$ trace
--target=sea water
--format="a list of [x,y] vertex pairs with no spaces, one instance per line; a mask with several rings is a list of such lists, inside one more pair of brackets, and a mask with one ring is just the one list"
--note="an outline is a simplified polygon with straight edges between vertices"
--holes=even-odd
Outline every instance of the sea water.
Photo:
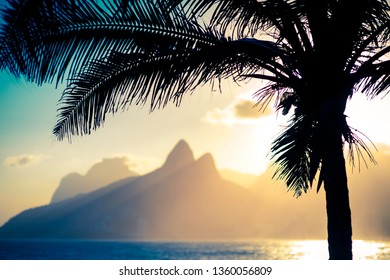
[[[326,241],[316,240],[266,240],[242,242],[141,242],[119,241],[96,241],[74,240],[0,240],[0,260],[301,260],[305,259],[312,260],[324,260],[328,258]],[[373,241],[355,240],[353,249],[354,259],[390,260],[390,243]]]

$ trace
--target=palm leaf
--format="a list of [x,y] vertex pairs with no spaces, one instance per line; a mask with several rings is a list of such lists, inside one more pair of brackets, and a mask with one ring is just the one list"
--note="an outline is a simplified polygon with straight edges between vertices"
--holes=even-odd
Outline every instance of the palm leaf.
[[292,190],[297,197],[309,189],[319,166],[319,152],[316,148],[314,138],[316,135],[316,122],[307,115],[301,115],[292,117],[289,125],[277,138],[273,143],[271,148],[272,158],[277,166],[274,176],[278,179],[284,180],[286,182],[288,190]]
[[21,1],[13,0],[11,4],[12,8],[4,11],[4,17],[7,23],[1,33],[2,67],[7,69],[16,76],[24,75],[27,79],[38,83],[51,82],[55,78],[58,84],[65,76],[72,77],[91,60],[104,58],[113,50],[124,52],[129,49],[134,38],[142,36],[147,40],[148,34],[163,34],[188,35],[192,38],[199,33],[181,34],[176,28],[178,24],[187,24],[178,8],[169,14],[165,12],[165,7],[161,1],[149,0],[130,1],[127,9],[123,9],[124,1],[105,1],[100,5],[93,1],[83,1],[67,0],[63,1],[45,0],[29,0]]
[[[377,96],[381,94],[387,94],[389,90],[390,86],[390,62],[388,61],[378,63],[374,64],[365,63],[353,76],[357,81],[358,79],[358,84],[363,92],[369,97],[372,98]],[[387,52],[390,50],[388,47]]]
[[[297,197],[312,187],[315,177],[319,172],[317,188],[318,193],[324,178],[321,169],[321,164],[324,156],[322,153],[322,147],[328,143],[325,143],[324,131],[319,121],[308,115],[296,113],[290,120],[289,126],[276,138],[271,147],[272,158],[277,166],[274,177],[285,181],[289,190],[294,192]],[[340,132],[344,143],[348,144],[349,154],[349,159],[352,166],[358,166],[359,170],[362,163],[367,166],[367,157],[370,162],[375,164],[376,162],[370,149],[363,139],[359,136],[360,132],[350,127],[347,123],[344,117],[340,125]],[[363,135],[367,139],[369,139]]]
[[296,51],[305,48],[306,50],[311,49],[311,45],[309,37],[305,30],[305,23],[300,20],[303,10],[300,1],[286,1],[282,0],[266,1],[260,1],[252,0],[248,1],[226,0],[207,0],[193,1],[187,0],[181,1],[173,0],[168,2],[168,6],[173,7],[176,5],[182,5],[186,6],[191,16],[196,17],[207,13],[211,14],[211,18],[210,22],[212,25],[219,26],[224,33],[231,32],[232,35],[240,38],[249,36],[254,37],[257,35],[267,35],[282,40],[286,40],[290,46],[294,47]]
[[171,38],[165,35],[162,37],[154,35],[146,44],[144,40],[134,40],[134,45],[130,53],[113,52],[106,58],[91,63],[81,71],[77,77],[73,79],[64,93],[61,101],[63,105],[60,109],[59,120],[53,132],[59,139],[76,134],[86,134],[100,126],[103,122],[107,113],[115,113],[120,109],[124,109],[131,104],[141,104],[150,103],[150,110],[166,106],[171,100],[179,105],[183,94],[191,92],[200,84],[231,77],[237,79],[245,79],[268,64],[275,65],[274,58],[282,52],[272,42],[244,39],[235,41],[231,41],[209,30],[204,30],[212,40],[206,41],[204,39],[188,43],[188,36],[175,36]]

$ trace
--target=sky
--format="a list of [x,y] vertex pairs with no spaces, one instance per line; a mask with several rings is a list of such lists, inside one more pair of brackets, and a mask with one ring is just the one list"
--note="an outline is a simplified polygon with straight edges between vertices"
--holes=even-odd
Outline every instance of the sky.
[[[56,88],[52,85],[37,86],[11,76],[3,71],[0,75],[0,101],[2,105],[0,112],[0,224],[4,223],[12,216],[23,210],[48,203],[62,177],[72,172],[83,174],[94,164],[105,158],[120,157],[125,156],[130,169],[141,174],[145,174],[161,165],[172,147],[181,139],[187,140],[197,157],[207,152],[213,153],[218,169],[229,169],[258,175],[268,168],[270,158],[268,154],[270,144],[286,123],[287,118],[275,113],[272,106],[260,112],[258,107],[253,107],[255,101],[251,96],[261,84],[258,80],[239,86],[229,80],[223,83],[222,93],[209,87],[201,88],[192,95],[184,98],[180,107],[170,106],[164,109],[149,113],[148,108],[133,107],[108,119],[103,127],[86,136],[73,138],[72,142],[56,140],[52,134],[52,129],[55,124],[59,98],[64,86]],[[357,94],[349,104],[347,109],[348,121],[351,126],[363,132],[377,145],[381,145],[381,149],[374,153],[390,152],[390,130],[387,123],[390,118],[390,97],[368,101],[363,95]]]
[[[160,166],[173,146],[182,138],[190,144],[196,158],[207,152],[211,152],[219,169],[229,169],[259,175],[265,171],[269,164],[269,149],[272,141],[286,124],[287,118],[275,113],[272,105],[263,112],[254,106],[255,102],[251,95],[262,85],[258,80],[239,86],[231,81],[224,81],[222,85],[222,93],[208,86],[198,89],[193,95],[185,97],[179,109],[173,105],[149,114],[148,107],[132,107],[127,111],[108,118],[104,126],[88,136],[74,137],[72,143],[65,141],[58,142],[51,133],[55,124],[59,99],[64,86],[45,85],[41,87],[10,76],[7,72],[0,72],[0,132],[0,226],[19,211],[49,203],[52,195],[63,177],[72,172],[83,174],[94,164],[104,158],[127,157],[129,168],[137,173],[144,174]],[[390,117],[390,96],[368,100],[358,92],[347,106],[348,123],[368,136],[372,142],[382,148],[373,154],[387,153],[390,149],[390,128],[388,124]]]
[[72,172],[83,174],[95,163],[105,158],[127,156],[130,170],[143,174],[160,166],[170,150],[180,139],[184,139],[191,145],[196,157],[210,151],[215,157],[218,167],[224,169],[233,169],[243,172],[259,174],[266,168],[267,163],[264,159],[267,153],[267,147],[279,130],[278,123],[284,123],[269,111],[260,114],[257,109],[251,107],[255,104],[249,99],[253,90],[248,84],[238,88],[233,82],[227,82],[222,94],[206,87],[184,99],[180,107],[170,106],[164,109],[149,113],[148,108],[135,107],[125,112],[120,112],[106,121],[104,127],[87,136],[73,138],[72,144],[67,141],[57,141],[51,133],[55,124],[59,98],[63,88],[56,89],[53,85],[36,86],[2,72],[0,76],[0,101],[4,108],[0,112],[0,125],[1,131],[0,148],[0,224],[4,223],[8,218],[24,209],[48,203],[62,177]]

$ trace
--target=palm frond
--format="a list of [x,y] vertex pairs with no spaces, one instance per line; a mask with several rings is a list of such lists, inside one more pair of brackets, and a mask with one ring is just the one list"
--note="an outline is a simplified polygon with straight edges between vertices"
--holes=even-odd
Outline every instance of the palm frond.
[[271,42],[245,39],[235,41],[231,41],[210,30],[202,30],[214,39],[208,41],[200,40],[196,42],[188,42],[188,38],[172,37],[164,35],[163,39],[154,37],[148,42],[134,40],[134,46],[129,53],[112,52],[108,57],[91,63],[81,71],[79,75],[70,82],[62,97],[58,123],[54,129],[54,133],[59,139],[76,134],[89,134],[91,130],[98,128],[104,121],[106,113],[115,113],[120,109],[124,109],[131,104],[141,104],[150,103],[150,110],[166,106],[171,100],[179,105],[183,94],[192,92],[198,85],[213,81],[231,77],[237,80],[249,77],[269,64],[275,65],[275,57],[280,55],[281,50]]
[[[274,177],[285,181],[289,191],[293,191],[297,197],[312,187],[317,174],[318,174],[317,193],[323,182],[323,176],[321,166],[324,157],[323,150],[323,146],[327,144],[324,135],[325,131],[320,122],[308,115],[296,114],[290,120],[289,126],[279,135],[273,143],[271,149],[272,158],[277,166]],[[352,128],[348,125],[344,116],[339,122],[340,130],[340,137],[343,137],[343,143],[348,144],[348,150],[349,160],[352,167],[358,166],[359,171],[362,164],[368,167],[368,160],[372,163],[376,164],[375,158],[366,142],[367,141],[375,147],[369,139],[356,129]],[[358,134],[365,136],[366,140],[365,142]]]
[[[375,64],[368,65],[364,64],[354,76],[360,81],[357,84],[361,89],[363,93],[365,93],[369,98],[373,98],[381,94],[387,94],[390,88],[390,61],[385,61]],[[390,48],[387,48],[387,52],[389,52]]]
[[[337,44],[324,44],[325,47],[334,49],[331,46],[337,46],[337,52],[333,53],[335,61],[339,61],[339,63],[347,61],[351,54],[356,44],[360,43],[361,39],[371,34],[375,25],[375,18],[373,14],[376,10],[376,4],[381,1],[357,1],[345,0],[343,1],[334,1],[330,8],[330,21],[329,32],[333,33],[334,40],[337,40]],[[354,8],[354,12],[347,17],[345,15],[350,11],[352,4]],[[346,65],[340,65],[344,67]]]
[[312,182],[319,167],[320,161],[319,151],[316,148],[316,142],[314,141],[316,126],[316,122],[307,115],[301,115],[292,117],[289,125],[277,138],[273,143],[271,149],[272,158],[277,166],[274,176],[278,179],[285,180],[288,190],[293,191],[295,196],[299,197],[302,193],[307,191],[310,187]]
[[104,1],[99,6],[98,1],[86,1],[66,0],[62,1],[46,0],[14,0],[10,3],[12,8],[4,10],[4,18],[7,23],[0,36],[3,62],[2,67],[7,69],[16,76],[23,75],[28,79],[39,84],[52,81],[61,82],[64,77],[72,77],[91,60],[104,58],[113,50],[120,52],[125,52],[130,48],[135,37],[142,37],[147,41],[151,34],[187,37],[188,41],[203,39],[207,40],[211,38],[199,38],[199,32],[188,33],[188,29],[181,30],[177,27],[192,23],[185,21],[181,9],[175,9],[168,14],[162,1],[152,0],[133,0],[127,9],[123,9],[124,1]]
[[168,0],[168,7],[174,7],[177,5],[182,5],[186,7],[189,15],[195,18],[204,15],[208,13],[211,17],[210,21],[211,25],[219,26],[224,33],[230,31],[232,35],[241,38],[249,36],[253,37],[260,34],[273,36],[279,40],[285,40],[297,50],[303,48],[307,50],[311,48],[310,38],[304,26],[305,22],[301,21],[302,9],[303,6],[297,1],[273,0],[275,1],[261,1],[251,0],[247,1],[227,0],[202,0],[198,1],[184,0]]
[[[378,164],[377,163],[374,156],[366,142],[368,142],[376,149],[374,144],[368,137],[358,130],[349,126],[345,122],[343,136],[344,140],[348,145],[348,153],[350,164],[353,169],[356,165],[359,171],[361,166],[363,162],[366,167],[368,167],[367,157],[370,162],[374,164]],[[362,134],[362,137],[358,136]],[[366,141],[362,138],[363,136]]]
[[[72,30],[82,29],[83,24],[96,23],[103,20],[97,11],[97,6],[92,2],[83,2],[67,0],[63,1],[40,0],[36,1],[23,0],[11,0],[10,8],[3,10],[3,17],[6,23],[1,34],[1,45],[5,58],[3,62],[8,70],[16,76],[23,75],[29,80],[35,81],[40,84],[51,79],[53,74],[59,72],[58,76],[62,77],[64,71],[71,61],[72,56],[82,60],[86,55],[89,56],[98,48],[93,49],[92,37],[88,45],[82,36],[76,39],[66,35]],[[77,39],[83,41],[79,47],[76,43]],[[61,43],[57,40],[62,36]],[[87,13],[88,9],[92,13]],[[92,50],[87,50],[90,46]]]
[[356,45],[346,67],[345,71],[349,74],[352,70],[357,71],[363,64],[369,64],[376,60],[380,59],[389,52],[388,50],[387,43],[389,39],[390,25],[390,20],[384,24],[371,32],[370,36],[362,37]]

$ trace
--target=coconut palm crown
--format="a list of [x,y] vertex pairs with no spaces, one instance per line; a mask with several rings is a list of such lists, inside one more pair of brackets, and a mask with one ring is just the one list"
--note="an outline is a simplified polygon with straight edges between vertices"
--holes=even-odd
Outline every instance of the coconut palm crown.
[[317,181],[317,189],[324,185],[327,203],[329,252],[331,259],[352,259],[352,232],[347,183],[343,150],[347,143],[352,162],[368,159],[374,161],[371,153],[356,131],[348,125],[344,113],[347,102],[359,90],[371,98],[388,93],[390,82],[389,40],[390,32],[389,2],[385,0],[195,0],[103,0],[99,1],[55,0],[11,0],[2,10],[3,21],[0,31],[0,68],[38,84],[67,81],[67,86],[61,97],[58,120],[53,132],[59,140],[89,133],[103,124],[107,113],[115,113],[132,105],[149,105],[151,111],[173,102],[179,106],[184,94],[196,92],[198,86],[230,78],[238,82],[251,79],[262,79],[269,83],[254,94],[260,106],[267,106],[271,101],[284,114],[291,115],[289,125],[273,142],[271,152],[276,168],[275,178],[284,180],[288,188],[298,196],[305,192]]

